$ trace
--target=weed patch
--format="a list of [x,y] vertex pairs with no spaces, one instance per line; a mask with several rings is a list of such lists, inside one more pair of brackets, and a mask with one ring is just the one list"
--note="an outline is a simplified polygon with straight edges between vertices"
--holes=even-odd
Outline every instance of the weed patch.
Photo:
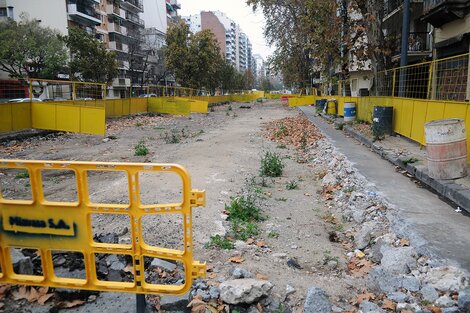
[[148,154],[149,153],[149,149],[145,146],[145,144],[144,140],[142,140],[134,147],[135,151],[134,155],[137,156],[144,156]]
[[298,185],[297,181],[293,180],[288,182],[287,181],[286,188],[287,190],[291,190],[298,189]]
[[29,172],[25,170],[19,172],[15,175],[15,179],[20,179],[29,178]]
[[232,197],[229,205],[225,205],[225,209],[229,215],[229,220],[235,220],[243,222],[255,222],[263,220],[260,209],[256,203],[256,196],[249,194],[236,197]]
[[233,249],[234,247],[233,243],[229,240],[219,235],[213,235],[215,236],[211,236],[210,241],[205,244],[205,248],[209,249],[213,248],[217,248],[227,250]]
[[282,161],[280,156],[276,153],[271,152],[267,151],[261,160],[260,173],[261,176],[276,177],[277,177],[281,176],[284,168],[284,165]]

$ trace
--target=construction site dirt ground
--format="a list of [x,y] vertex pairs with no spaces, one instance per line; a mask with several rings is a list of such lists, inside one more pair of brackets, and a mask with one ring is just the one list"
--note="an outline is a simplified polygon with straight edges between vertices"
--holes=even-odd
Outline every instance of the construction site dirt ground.
[[[329,296],[332,303],[344,308],[355,304],[357,296],[368,288],[365,275],[352,275],[348,256],[354,249],[342,240],[331,239],[332,232],[347,233],[350,227],[348,219],[335,214],[334,204],[326,200],[321,181],[327,171],[325,165],[329,160],[316,160],[307,150],[323,149],[314,143],[302,148],[276,143],[268,138],[274,134],[266,129],[267,123],[289,117],[302,117],[298,110],[281,105],[281,101],[269,101],[262,103],[234,103],[215,107],[207,114],[193,114],[189,116],[169,116],[139,115],[108,120],[106,137],[67,133],[61,133],[0,145],[0,158],[9,159],[171,163],[180,164],[188,170],[192,180],[192,188],[206,190],[206,206],[194,209],[193,222],[194,259],[208,263],[208,281],[217,282],[219,277],[229,277],[231,268],[240,267],[274,284],[272,292],[282,299],[286,293],[286,284],[297,290],[286,299],[295,312],[302,310],[308,287],[313,285],[323,288]],[[256,185],[259,204],[265,219],[259,223],[259,233],[245,245],[228,250],[207,247],[212,237],[217,234],[223,236],[231,231],[224,206],[230,204],[231,198],[241,194]],[[182,242],[180,221],[161,218],[148,221],[143,227],[149,241],[165,247],[178,248]],[[133,294],[100,294],[97,299],[67,310],[69,312],[127,312],[134,309]],[[102,175],[96,177],[89,192],[97,201],[125,203],[127,183],[120,176]],[[179,196],[176,185],[164,177],[148,177],[143,193],[149,199],[166,196],[174,198]],[[61,199],[74,199],[73,178],[65,173],[49,180],[50,186],[44,186],[46,196],[57,196]],[[113,216],[99,216],[93,222],[93,233],[97,235],[115,232],[126,237],[127,221]],[[53,298],[44,305],[5,297],[4,312],[48,312],[54,305]],[[284,167],[282,176],[273,178],[260,178],[261,159],[268,151],[281,156]],[[17,193],[25,192],[21,178],[17,178],[4,188]],[[146,156],[134,156],[139,142],[149,149]],[[288,260],[295,260],[299,268],[288,264]]]
[[[267,179],[267,187],[263,187],[264,198],[262,208],[267,218],[262,224],[259,238],[264,240],[268,249],[259,248],[244,254],[245,261],[240,265],[251,272],[265,275],[273,282],[278,293],[282,294],[288,283],[297,289],[297,298],[305,297],[305,290],[314,282],[323,287],[334,297],[348,297],[347,285],[341,278],[341,272],[324,270],[323,260],[326,255],[343,260],[344,252],[340,245],[331,243],[328,238],[329,226],[320,218],[328,213],[317,193],[320,187],[318,175],[322,170],[307,163],[297,163],[295,150],[281,147],[264,137],[263,125],[270,121],[300,114],[296,110],[282,106],[278,100],[261,104],[244,104],[236,103],[216,107],[208,114],[193,114],[189,116],[147,116],[125,117],[108,121],[107,140],[101,137],[67,133],[41,140],[29,140],[0,148],[0,158],[17,159],[173,163],[183,165],[191,175],[193,188],[206,190],[207,206],[195,209],[193,222],[194,258],[206,262],[218,271],[228,272],[235,264],[228,261],[235,251],[206,249],[205,245],[214,233],[223,232],[221,215],[232,197],[240,193],[254,177],[259,177],[260,161],[264,151],[278,152],[284,159],[285,167],[282,177]],[[126,183],[118,180],[110,181],[103,177],[92,192],[99,198],[112,198],[123,194],[118,191],[127,188]],[[154,224],[145,229],[151,236],[167,238],[170,243],[180,243],[176,239],[180,229],[177,225],[169,226]],[[119,220],[105,219],[96,224],[95,233],[119,232],[126,225]],[[50,189],[64,196],[71,192],[72,179],[58,179]],[[271,256],[276,253],[286,253],[288,257],[296,257],[303,270],[291,269],[284,258],[277,260]],[[142,139],[150,153],[145,156],[134,156],[135,147]],[[288,191],[285,186],[288,181],[298,181],[298,188]],[[269,238],[268,233],[279,234],[277,238]],[[151,189],[158,193],[158,187]]]

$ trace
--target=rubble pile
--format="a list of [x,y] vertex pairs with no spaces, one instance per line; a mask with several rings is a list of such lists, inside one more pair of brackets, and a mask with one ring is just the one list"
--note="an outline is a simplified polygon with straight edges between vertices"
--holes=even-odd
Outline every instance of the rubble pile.
[[[333,148],[329,142],[320,139],[313,150],[313,161],[320,167],[325,167],[322,178],[323,195],[333,215],[341,216],[347,219],[349,228],[335,234],[345,247],[349,247],[347,254],[349,271],[355,271],[358,264],[371,264],[368,275],[371,296],[358,304],[360,312],[428,312],[435,313],[470,312],[468,308],[469,280],[468,274],[456,267],[447,264],[446,260],[439,259],[428,250],[423,248],[422,237],[416,242],[409,238],[413,235],[408,233],[408,238],[395,231],[393,225],[399,218],[394,210],[371,184],[354,169],[350,162]],[[413,239],[418,237],[414,234]]]

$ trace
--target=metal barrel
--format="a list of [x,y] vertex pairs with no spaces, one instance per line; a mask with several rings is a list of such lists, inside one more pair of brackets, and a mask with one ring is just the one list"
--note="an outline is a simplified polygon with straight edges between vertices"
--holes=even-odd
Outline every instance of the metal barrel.
[[326,113],[329,115],[336,115],[337,113],[336,105],[336,101],[334,100],[328,100],[327,103],[327,109]]
[[463,177],[467,175],[467,156],[466,133],[464,119],[445,119],[432,121],[425,124],[425,130],[426,146],[428,166],[429,176],[436,179],[454,179]]
[[356,103],[352,102],[345,102],[344,105],[344,122],[351,122],[355,121],[356,117]]
[[387,106],[375,106],[373,114],[373,122],[372,129],[375,137],[380,137],[386,134],[391,135],[393,134],[393,107]]

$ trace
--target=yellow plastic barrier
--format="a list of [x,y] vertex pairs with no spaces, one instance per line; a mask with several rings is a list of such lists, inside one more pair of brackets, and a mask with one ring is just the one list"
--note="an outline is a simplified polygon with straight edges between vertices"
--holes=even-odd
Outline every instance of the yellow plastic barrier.
[[31,116],[31,103],[27,102],[22,103],[0,103],[0,132],[6,132],[24,129],[32,127]]
[[[182,295],[189,290],[193,279],[205,276],[205,265],[193,260],[192,231],[192,207],[205,206],[205,192],[191,189],[190,177],[184,168],[174,164],[102,163],[49,161],[0,160],[0,171],[24,170],[28,172],[31,189],[30,199],[12,199],[2,191],[0,199],[0,213],[2,218],[0,242],[1,246],[0,261],[1,266],[0,283],[18,284],[103,291]],[[142,221],[146,216],[177,215],[182,220],[182,251],[150,245],[144,235]],[[181,203],[143,204],[141,191],[145,183],[139,174],[149,175],[151,173],[166,173],[178,176],[181,180]],[[121,173],[127,178],[128,204],[112,203],[92,203],[90,195],[99,191],[90,189],[90,172],[109,175],[116,172]],[[113,244],[94,242],[92,231],[92,214],[103,214],[124,215],[129,217],[129,230],[131,239],[129,244]],[[185,267],[184,282],[180,285],[168,285],[148,283],[145,276],[145,258],[160,258],[180,262]],[[71,202],[54,202],[44,194],[44,172],[67,171],[73,174],[77,195],[76,201]],[[130,270],[135,278],[130,282],[100,280],[97,275],[96,254],[110,254],[127,256],[132,264]],[[53,261],[53,251],[77,252],[83,254],[86,274],[83,279],[56,277]],[[37,254],[41,261],[42,275],[25,275],[14,271],[10,249],[25,248],[37,250]],[[160,225],[155,225],[154,231],[158,233]]]

